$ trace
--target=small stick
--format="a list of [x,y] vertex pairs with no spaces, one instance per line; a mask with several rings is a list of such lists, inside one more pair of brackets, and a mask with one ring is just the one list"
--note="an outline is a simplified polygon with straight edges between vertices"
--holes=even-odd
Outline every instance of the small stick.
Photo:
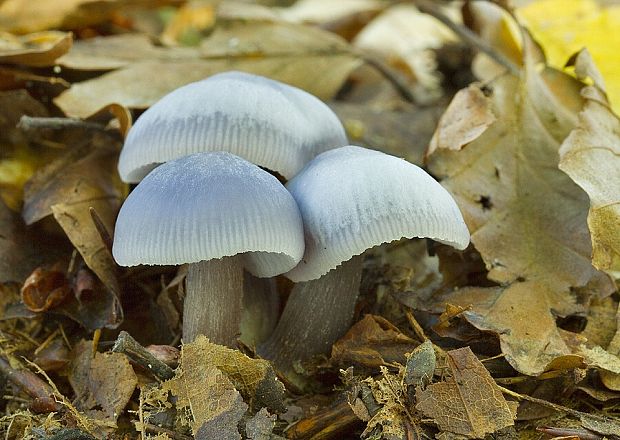
[[409,324],[419,340],[423,342],[429,339],[426,335],[423,329],[417,321],[413,314],[410,310],[406,310],[405,313]]
[[498,63],[506,68],[512,75],[519,75],[520,70],[518,66],[502,54],[495,50],[474,32],[464,26],[455,23],[436,6],[432,0],[414,0],[414,2],[421,11],[434,17],[445,25],[461,38],[464,42],[486,54]]
[[361,423],[360,419],[355,415],[347,402],[345,401],[336,403],[329,407],[320,410],[308,417],[302,419],[285,432],[288,439],[306,439],[310,438],[318,440],[337,439],[342,437],[343,432],[350,431],[352,427]]
[[98,344],[101,337],[101,328],[97,329],[93,332],[92,349],[92,354],[91,352],[92,357],[96,356]]
[[[417,321],[413,314],[410,310],[406,310],[405,313],[409,324],[418,338],[423,342],[427,340],[430,340],[419,323]],[[440,347],[431,341],[433,348],[435,352],[439,358],[444,359],[447,357],[447,353]]]
[[390,82],[403,99],[410,103],[416,104],[416,100],[410,88],[397,72],[388,65],[376,57],[358,50],[353,49],[352,51],[353,55],[357,56],[370,66],[377,70],[384,78]]
[[602,422],[607,422],[611,420],[610,418],[602,417],[594,414],[590,414],[575,410],[564,406],[526,395],[523,395],[501,386],[497,385],[503,393],[516,398],[518,400],[523,400],[538,404],[544,407],[552,409],[558,412],[562,412],[577,418],[585,417]]
[[[496,383],[500,384],[507,385],[515,384],[533,380],[539,381],[553,379],[565,374],[565,372],[560,370],[551,370],[534,377],[530,376],[520,376],[501,378],[495,378]],[[485,359],[481,361],[483,362],[490,359]]]
[[603,436],[584,429],[559,428],[551,427],[538,427],[537,430],[555,438],[562,437],[576,437],[582,440],[601,440],[604,438]]
[[89,207],[89,212],[97,231],[101,238],[103,243],[111,256],[112,254],[113,240],[111,235],[103,221],[96,211],[93,207]]
[[149,371],[157,378],[161,380],[168,380],[174,377],[174,371],[167,365],[163,362],[159,360],[125,331],[121,331],[112,349],[113,352],[119,353],[123,353],[129,357],[129,359],[138,365]]
[[61,405],[54,399],[54,390],[46,383],[32,372],[26,369],[20,370],[12,368],[8,362],[4,357],[0,357],[0,373],[4,374],[12,383],[27,394],[34,399],[33,408],[37,412],[45,412],[60,411]]
[[34,131],[44,129],[58,130],[67,129],[80,129],[100,131],[105,131],[105,127],[103,125],[74,118],[46,117],[33,117],[25,115],[20,118],[17,128],[27,131]]

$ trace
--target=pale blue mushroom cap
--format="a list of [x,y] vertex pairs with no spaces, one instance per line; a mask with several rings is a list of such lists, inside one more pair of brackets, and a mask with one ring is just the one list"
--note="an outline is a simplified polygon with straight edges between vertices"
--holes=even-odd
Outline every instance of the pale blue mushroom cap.
[[320,277],[344,262],[372,247],[403,238],[427,237],[463,250],[468,246],[470,235],[456,202],[444,188],[422,169],[404,160],[384,153],[355,146],[347,146],[323,153],[307,164],[303,170],[286,185],[298,204],[303,219],[306,242],[305,253],[299,265],[285,275],[295,282],[309,281]]
[[121,208],[116,223],[113,247],[113,257],[121,266],[132,266],[140,264],[157,265],[178,265],[242,254],[245,268],[256,276],[263,277],[275,276],[291,269],[300,261],[304,249],[303,228],[300,213],[292,196],[274,176],[241,158],[225,152],[213,152],[189,155],[166,163],[153,170],[130,194]]
[[315,156],[329,149],[344,146],[348,143],[344,129],[338,118],[327,105],[314,96],[300,89],[260,76],[235,71],[222,73],[177,89],[165,96],[141,115],[129,132],[120,156],[118,168],[122,181],[134,183],[138,182],[159,164],[193,153],[209,151],[227,151],[258,165],[279,173],[286,178],[290,178]]

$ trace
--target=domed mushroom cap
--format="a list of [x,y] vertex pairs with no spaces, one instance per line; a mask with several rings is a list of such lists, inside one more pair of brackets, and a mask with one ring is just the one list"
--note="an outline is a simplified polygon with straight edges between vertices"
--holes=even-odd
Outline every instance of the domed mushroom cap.
[[121,208],[116,224],[113,251],[114,258],[120,265],[127,266],[142,264],[172,265],[196,262],[244,253],[245,268],[256,275],[263,277],[272,276],[288,271],[296,265],[304,253],[303,228],[299,211],[291,195],[273,175],[230,153],[216,152],[195,154],[165,163],[154,170],[133,190]]
[[402,238],[427,237],[463,249],[468,245],[470,236],[459,209],[450,194],[437,182],[420,168],[404,160],[376,151],[354,146],[347,146],[320,154],[288,183],[287,187],[297,202],[303,218],[306,247],[304,256],[298,266],[285,275],[295,282],[308,281],[320,277],[340,264],[374,246]]
[[184,86],[163,97],[143,114],[129,132],[119,160],[119,174],[125,182],[138,182],[159,164],[193,153],[211,151],[227,151],[290,178],[316,155],[329,149],[343,146],[348,143],[343,127],[335,114],[318,98],[300,89],[263,77],[240,72],[226,72]]

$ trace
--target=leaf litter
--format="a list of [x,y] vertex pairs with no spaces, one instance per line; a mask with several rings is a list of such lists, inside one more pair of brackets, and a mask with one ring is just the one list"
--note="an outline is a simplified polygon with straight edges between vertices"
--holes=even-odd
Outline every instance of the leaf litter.
[[[7,0],[0,2],[0,168],[0,374],[4,379],[0,429],[6,438],[97,438],[220,439],[342,438],[401,439],[539,435],[532,428],[557,436],[619,436],[616,407],[620,382],[617,282],[619,268],[618,153],[620,126],[606,95],[605,81],[615,87],[605,58],[601,76],[587,51],[578,52],[562,70],[553,52],[551,68],[544,60],[545,37],[535,22],[534,36],[543,35],[543,50],[517,23],[507,2],[467,2],[464,15],[454,8],[431,7],[423,0],[412,6],[353,0],[331,8],[322,0],[303,0],[287,8],[232,2],[53,1],[35,14],[36,3]],[[109,252],[115,216],[128,190],[116,173],[117,156],[132,118],[178,86],[229,69],[249,71],[294,84],[326,100],[342,118],[352,141],[397,154],[429,169],[454,196],[472,233],[472,244],[464,253],[420,241],[391,243],[368,255],[355,323],[332,348],[330,356],[320,356],[298,366],[310,379],[307,388],[288,391],[269,362],[255,357],[253,347],[239,346],[240,350],[219,346],[202,337],[191,343],[179,342],[185,268],[117,268]],[[120,344],[124,329],[132,333],[134,345]],[[533,6],[516,12],[532,21]],[[285,299],[288,283],[277,283]],[[594,2],[578,2],[585,12]],[[486,53],[471,59],[472,48]]]

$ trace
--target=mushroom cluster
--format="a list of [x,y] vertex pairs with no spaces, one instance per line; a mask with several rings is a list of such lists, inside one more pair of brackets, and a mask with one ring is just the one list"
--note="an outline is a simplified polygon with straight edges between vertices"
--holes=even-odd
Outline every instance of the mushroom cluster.
[[292,197],[277,179],[258,165],[289,179],[312,158],[323,151],[348,144],[345,132],[338,118],[322,101],[302,90],[267,78],[240,72],[225,72],[182,87],[165,96],[141,115],[129,132],[121,153],[118,168],[121,178],[128,183],[139,183],[123,204],[117,220],[112,254],[120,265],[131,266],[141,264],[174,265],[190,263],[186,283],[183,317],[183,341],[190,342],[199,334],[205,334],[214,342],[234,347],[241,328],[244,301],[260,309],[267,301],[252,301],[253,292],[244,292],[244,269],[259,277],[271,277],[288,271],[298,263],[305,249],[299,211]]
[[[189,263],[183,317],[183,340],[189,342],[202,332],[215,342],[234,347],[239,333],[243,298],[243,269],[261,278],[283,274],[296,283],[273,334],[257,348],[260,355],[273,361],[280,372],[294,378],[293,362],[324,352],[350,327],[359,288],[364,250],[405,237],[428,237],[463,250],[469,243],[469,234],[457,205],[447,191],[420,168],[401,159],[376,151],[349,145],[343,128],[337,117],[324,103],[306,92],[269,79],[238,72],[228,72],[180,88],[160,100],[140,117],[128,136],[118,165],[121,176],[126,182],[141,182],[130,194],[118,215],[113,248],[114,259],[121,265]],[[261,166],[290,179],[285,187]]]

